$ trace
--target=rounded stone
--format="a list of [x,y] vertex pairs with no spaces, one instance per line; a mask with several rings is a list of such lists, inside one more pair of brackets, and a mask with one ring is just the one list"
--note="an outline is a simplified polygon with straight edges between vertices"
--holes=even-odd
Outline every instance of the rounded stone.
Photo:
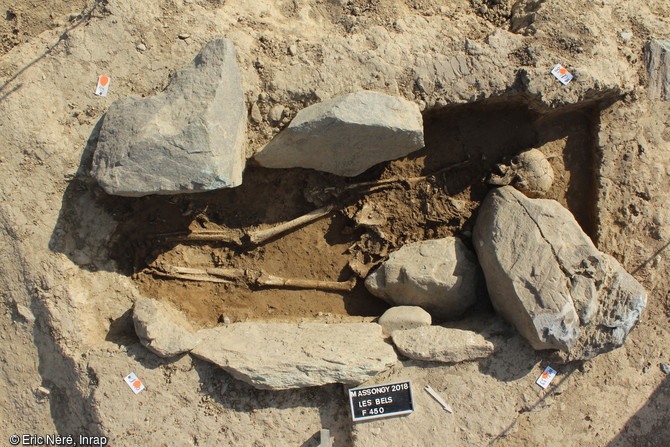
[[395,330],[411,329],[426,326],[430,326],[433,322],[430,314],[422,308],[417,306],[396,306],[389,309],[379,318],[378,323],[382,326],[383,332],[387,335],[391,335]]
[[[424,147],[422,116],[417,105],[404,99],[370,91],[359,91],[330,99],[307,107],[297,112],[289,125],[255,155],[256,161],[262,166],[270,168],[289,168],[296,167],[307,168],[349,177],[357,176],[378,163],[399,158]],[[268,115],[268,120],[274,127],[281,120],[284,109],[280,106],[274,106]]]
[[447,320],[459,318],[471,306],[476,302],[479,284],[483,282],[482,276],[475,255],[460,239],[450,237],[441,239],[423,241],[405,245],[395,252],[372,273],[366,278],[365,287],[374,295],[394,305],[405,305],[420,306],[437,318]]

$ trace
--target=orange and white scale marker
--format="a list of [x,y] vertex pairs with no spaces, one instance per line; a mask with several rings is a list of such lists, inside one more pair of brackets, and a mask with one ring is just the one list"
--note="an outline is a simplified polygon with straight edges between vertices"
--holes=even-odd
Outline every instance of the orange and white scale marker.
[[136,374],[131,372],[131,373],[124,378],[125,381],[133,391],[136,395],[140,392],[145,389],[145,388],[144,384],[140,381]]
[[99,78],[97,86],[95,93],[96,95],[106,97],[108,93],[108,89],[110,80],[108,76],[102,75]]
[[562,83],[566,85],[574,78],[572,74],[560,64],[558,64],[552,69],[551,73]]
[[551,367],[547,366],[541,375],[537,380],[536,383],[545,390],[556,375],[558,373],[553,369]]

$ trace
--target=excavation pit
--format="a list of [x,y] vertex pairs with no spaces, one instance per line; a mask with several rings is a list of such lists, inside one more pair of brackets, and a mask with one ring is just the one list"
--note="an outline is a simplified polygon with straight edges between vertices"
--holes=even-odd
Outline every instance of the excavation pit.
[[[259,287],[244,281],[218,283],[170,278],[157,274],[156,268],[233,269],[263,273],[289,279],[345,282],[384,260],[388,254],[406,243],[457,235],[469,243],[477,208],[491,187],[484,181],[495,165],[530,147],[540,148],[551,161],[556,177],[547,198],[555,199],[572,211],[580,225],[593,238],[596,233],[596,134],[602,102],[549,111],[537,107],[525,96],[514,96],[430,110],[424,114],[426,148],[401,159],[380,164],[351,179],[304,169],[270,169],[248,166],[241,187],[196,194],[134,198],[106,197],[107,210],[120,222],[113,238],[113,257],[126,274],[132,275],[143,296],[169,301],[201,327],[211,327],[223,322],[262,321],[320,321],[335,322],[370,321],[390,306],[367,291],[360,278],[353,290],[338,291],[303,288]],[[295,218],[328,204],[335,205],[332,214],[255,246],[245,243],[245,235],[253,230],[264,229]],[[214,231],[227,235],[222,241],[187,241],[189,234]],[[354,188],[350,185],[394,179],[415,179],[390,183],[380,188]],[[379,221],[361,225],[361,211],[374,210]],[[472,312],[489,310],[484,291],[481,302]]]

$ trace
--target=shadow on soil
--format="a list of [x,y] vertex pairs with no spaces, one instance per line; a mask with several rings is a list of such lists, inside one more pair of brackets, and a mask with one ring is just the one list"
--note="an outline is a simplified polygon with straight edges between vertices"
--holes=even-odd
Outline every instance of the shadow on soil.
[[[243,382],[239,381],[220,369],[206,362],[194,359],[195,369],[199,373],[204,392],[208,394],[221,407],[239,412],[251,412],[267,409],[318,408],[321,426],[316,429],[314,433],[304,433],[305,440],[301,447],[318,447],[320,443],[320,428],[329,429],[334,447],[347,447],[351,445],[351,435],[352,427],[346,394],[341,385],[330,385],[290,390],[259,390]],[[263,439],[272,439],[272,432],[264,433]]]
[[112,216],[104,210],[103,203],[105,195],[101,188],[89,177],[93,156],[104,115],[96,124],[83,150],[78,169],[74,177],[70,180],[63,197],[61,209],[55,226],[50,238],[49,247],[52,251],[65,254],[70,260],[85,270],[92,271],[102,270],[109,271],[117,271],[116,263],[109,256],[109,243],[117,225]]
[[586,233],[594,239],[596,234],[597,166],[599,161],[596,146],[600,110],[609,105],[609,101],[588,104],[550,111],[536,109],[529,99],[523,96],[512,96],[468,104],[451,106],[427,112],[424,117],[426,148],[411,155],[410,158],[423,158],[424,175],[448,164],[469,159],[469,166],[447,174],[446,192],[451,196],[468,191],[468,199],[479,203],[483,200],[490,188],[484,180],[499,162],[508,162],[515,155],[524,150],[563,140],[564,144],[557,147],[557,154],[546,154],[552,161],[558,186],[568,190],[564,192],[554,187],[547,196],[564,204],[574,215]]
[[607,446],[612,447],[644,446],[645,447],[660,447],[667,446],[670,441],[670,424],[668,424],[668,415],[670,415],[670,376],[666,376],[665,379],[650,397],[645,405],[632,417],[628,421],[621,431]]
[[[467,313],[463,320],[443,323],[445,327],[471,331],[481,335],[494,346],[494,353],[476,361],[480,374],[484,374],[503,382],[512,382],[526,376],[533,370],[537,368],[537,364],[551,357],[551,351],[535,351],[514,327],[495,314],[490,302],[486,303],[483,302]],[[437,363],[423,362],[424,367],[439,367],[444,365]]]
[[[574,373],[578,370],[581,365],[581,362],[576,362],[564,365],[562,369],[566,374],[558,381],[553,382],[550,389],[531,405],[527,406],[518,412],[518,414],[510,425],[493,439],[486,447],[492,447],[511,433],[515,427],[520,416],[526,413],[536,411],[536,409],[541,408],[550,397],[554,395],[560,395],[563,391],[563,384],[567,382]],[[545,366],[550,366],[548,362],[543,362],[541,366],[543,370]]]
[[34,315],[38,317],[33,328],[33,341],[38,350],[38,370],[42,380],[42,385],[51,391],[48,397],[51,417],[58,433],[62,435],[74,435],[77,440],[77,435],[96,436],[102,436],[96,410],[91,400],[75,386],[76,379],[80,377],[81,365],[72,357],[62,351],[61,342],[54,340],[54,331],[43,322],[51,320],[45,316],[49,314],[44,297],[33,296],[31,302],[31,309]]

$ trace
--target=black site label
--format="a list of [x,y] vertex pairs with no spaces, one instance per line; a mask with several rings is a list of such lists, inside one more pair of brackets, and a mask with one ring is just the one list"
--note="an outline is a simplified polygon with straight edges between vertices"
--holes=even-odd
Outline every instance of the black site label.
[[411,385],[411,381],[405,381],[393,383],[354,388],[349,390],[349,396],[351,407],[353,421],[358,421],[377,418],[401,415],[410,413],[414,411],[414,406]]

